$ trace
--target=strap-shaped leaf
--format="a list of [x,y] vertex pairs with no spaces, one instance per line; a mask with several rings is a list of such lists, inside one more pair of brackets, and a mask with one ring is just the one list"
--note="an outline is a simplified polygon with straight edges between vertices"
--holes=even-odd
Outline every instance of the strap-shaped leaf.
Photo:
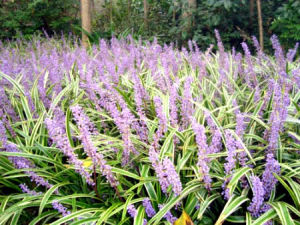
[[170,210],[179,202],[189,194],[200,190],[201,185],[200,183],[197,183],[190,185],[185,188],[180,195],[170,200],[150,221],[149,219],[149,224],[153,224],[154,225],[158,224],[165,214]]
[[269,203],[275,210],[280,219],[282,224],[285,225],[293,225],[295,224],[293,220],[290,215],[289,211],[285,203],[283,202],[271,202],[273,203]]
[[250,167],[243,167],[239,169],[235,171],[235,172],[232,176],[232,178],[227,186],[228,190],[229,188],[230,195],[232,195],[238,183],[238,182],[241,178],[242,177],[246,175],[251,169]]
[[45,205],[49,203],[48,201],[50,197],[58,188],[58,187],[63,186],[67,184],[67,182],[63,182],[65,183],[60,183],[55,185],[48,190],[44,195],[41,201],[39,210],[39,214],[40,216],[42,212],[45,206]]
[[137,210],[137,213],[134,219],[134,225],[142,225],[144,222],[145,211],[143,206],[140,205]]
[[249,200],[249,199],[244,196],[241,196],[237,197],[233,195],[228,201],[224,207],[222,212],[221,213],[215,225],[219,225],[223,224],[223,223],[226,219],[229,216],[238,209],[240,205],[241,205],[245,202]]
[[199,212],[197,218],[200,220],[208,207],[209,207],[212,202],[221,196],[221,195],[218,194],[214,194],[210,196],[203,201],[200,205]]

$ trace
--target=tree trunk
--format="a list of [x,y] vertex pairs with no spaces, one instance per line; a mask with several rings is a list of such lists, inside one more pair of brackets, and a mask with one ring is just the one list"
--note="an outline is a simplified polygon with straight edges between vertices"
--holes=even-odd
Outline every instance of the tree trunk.
[[144,0],[144,24],[146,29],[148,30],[148,16],[149,8],[148,1],[146,0]]
[[259,0],[256,1],[257,5],[258,18],[259,32],[259,40],[261,49],[263,52],[264,47],[263,34],[263,23],[262,19],[261,6],[261,1]]
[[86,33],[91,33],[91,7],[90,0],[81,0],[81,14],[82,30],[83,28],[82,35],[82,42],[83,46],[87,48],[89,45],[88,37]]

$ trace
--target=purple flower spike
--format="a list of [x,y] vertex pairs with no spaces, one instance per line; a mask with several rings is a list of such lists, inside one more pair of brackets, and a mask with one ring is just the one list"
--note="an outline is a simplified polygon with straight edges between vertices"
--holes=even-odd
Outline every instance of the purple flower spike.
[[63,153],[64,155],[68,157],[69,163],[74,165],[76,172],[78,173],[85,178],[87,183],[91,185],[94,185],[94,183],[89,172],[86,171],[83,165],[83,162],[79,160],[77,156],[74,152],[64,131],[60,124],[60,121],[52,120],[48,118],[45,121],[49,134],[49,135],[56,145]]
[[55,209],[62,214],[63,218],[64,217],[70,214],[71,212],[67,210],[67,208],[62,205],[62,204],[57,201],[53,201],[52,204],[53,208]]
[[270,152],[267,156],[265,168],[262,178],[263,182],[263,186],[265,191],[265,196],[264,194],[265,199],[268,199],[270,196],[271,192],[274,188],[276,184],[278,181],[273,174],[274,173],[278,175],[280,174],[280,166],[277,160],[275,159],[273,154],[271,153]]
[[[174,216],[172,214],[169,210],[164,216],[164,218],[172,224],[178,219]],[[159,209],[162,209],[163,207],[163,205],[159,204]]]
[[253,188],[253,196],[252,201],[249,207],[248,208],[249,212],[251,212],[252,216],[257,217],[259,217],[260,216],[261,208],[263,205],[265,192],[264,189],[263,184],[257,176],[252,176],[251,179],[252,184]]
[[210,190],[211,186],[211,178],[209,174],[209,167],[207,164],[209,160],[208,161],[207,154],[206,150],[207,152],[208,147],[206,139],[205,130],[204,126],[197,123],[197,122],[193,117],[192,122],[192,127],[196,135],[196,141],[198,148],[198,160],[197,164],[200,173],[203,177],[204,182],[207,189]]
[[143,205],[145,209],[146,213],[149,218],[152,218],[156,213],[153,207],[149,198],[145,198],[143,201]]
[[[133,218],[135,218],[136,214],[137,216],[137,211],[133,204],[129,205],[128,204],[127,210],[128,214]],[[144,218],[143,225],[147,225],[147,220],[145,219]]]
[[90,130],[94,131],[95,133],[95,129],[93,125],[89,119],[85,114],[83,110],[80,106],[76,105],[78,106],[73,106],[71,109],[80,131],[79,139],[81,140],[84,148],[84,150],[88,156],[92,159],[94,166],[100,166],[100,170],[102,173],[106,178],[112,187],[116,187],[118,184],[113,174],[109,165],[107,165],[103,155],[102,154],[97,152],[97,148],[94,145],[91,139],[91,134]]
[[182,186],[179,175],[177,173],[173,164],[170,159],[166,158],[165,158],[162,163],[159,159],[159,155],[155,150],[153,146],[151,146],[149,152],[149,158],[155,171],[159,181],[162,191],[166,194],[169,186],[172,185],[172,189],[175,195],[179,195],[180,194],[182,190]]
[[41,192],[37,192],[29,189],[27,185],[25,184],[21,184],[19,185],[22,190],[23,193],[26,193],[33,196],[41,195],[43,193]]

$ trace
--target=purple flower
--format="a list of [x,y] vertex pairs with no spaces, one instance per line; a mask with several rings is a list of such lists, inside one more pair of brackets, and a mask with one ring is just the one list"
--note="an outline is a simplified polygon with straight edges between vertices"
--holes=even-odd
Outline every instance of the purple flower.
[[[127,210],[128,214],[133,218],[135,218],[136,214],[137,216],[137,211],[133,204],[129,204],[131,205],[128,205]],[[147,224],[147,220],[145,219],[144,218],[143,225],[146,225]]]
[[172,189],[175,195],[179,195],[180,194],[182,190],[182,186],[179,175],[176,171],[174,166],[170,159],[166,158],[161,162],[159,159],[159,155],[155,150],[155,149],[152,145],[149,150],[149,159],[152,164],[153,167],[159,180],[160,185],[163,192],[166,194],[169,186],[172,185]]
[[221,151],[222,145],[222,135],[220,131],[214,122],[209,112],[205,111],[205,115],[206,121],[211,130],[212,134],[212,138],[210,146],[208,148],[207,153],[209,154],[216,153],[220,151]]
[[[171,212],[169,211],[164,215],[163,219],[164,218],[172,224],[177,220],[177,218],[173,216]],[[164,206],[160,204],[158,205],[160,210],[161,209],[164,207]]]
[[37,192],[33,190],[30,190],[26,184],[21,184],[19,185],[22,190],[23,193],[26,193],[33,196],[41,195],[43,193],[41,192]]
[[207,152],[208,147],[206,139],[205,130],[204,126],[197,123],[197,122],[193,117],[192,122],[192,127],[195,133],[196,137],[196,141],[198,148],[198,160],[197,164],[200,173],[203,177],[204,182],[207,189],[210,190],[211,186],[211,178],[209,174],[209,167],[207,164],[209,160],[208,161],[206,150]]
[[[35,167],[33,163],[27,159],[23,157],[11,156],[8,157],[8,158],[13,164],[15,168],[20,169],[28,169],[33,168]],[[31,179],[31,181],[34,181],[38,186],[40,185],[45,187],[49,189],[50,188],[53,186],[46,180],[42,177],[41,177],[34,172],[32,171],[25,171],[26,175],[27,173]],[[4,145],[6,151],[9,152],[20,152],[15,144],[6,143],[8,144]]]
[[278,66],[278,73],[286,75],[286,70],[285,72],[286,66],[286,60],[284,55],[283,50],[276,35],[273,35],[271,38],[272,45],[274,50],[275,50],[275,54],[276,62]]
[[[225,172],[226,175],[228,176],[232,174],[235,167],[236,159],[236,141],[230,131],[231,130],[225,130],[225,138],[226,142],[225,145],[227,149],[227,155],[226,159],[227,163],[224,164]],[[230,198],[229,192],[229,190],[226,186],[229,182],[231,178],[231,176],[224,181],[222,187],[224,191],[223,193],[226,200]]]
[[155,134],[154,139],[155,147],[158,148],[158,143],[160,139],[167,130],[167,119],[164,113],[162,103],[159,97],[155,96],[153,100],[154,101],[155,109],[157,116],[159,120],[159,123],[158,128]]
[[4,125],[2,121],[0,119],[0,142],[2,145],[3,146],[7,143],[6,130]]
[[261,216],[260,215],[262,204],[263,206],[265,192],[264,189],[263,184],[257,176],[251,176],[251,180],[253,189],[253,197],[250,205],[247,209],[251,212],[252,216],[257,217]]
[[143,205],[145,209],[146,213],[149,218],[152,218],[156,213],[153,207],[149,198],[145,198],[143,201]]
[[251,57],[251,54],[247,45],[245,42],[241,42],[243,43],[241,44],[245,54],[245,58],[247,63],[247,69],[244,71],[246,72],[245,77],[246,82],[248,85],[248,86],[253,88],[257,86],[258,84],[258,83],[255,72],[254,73],[254,68]]
[[296,46],[292,49],[289,49],[289,50],[286,57],[287,59],[287,61],[292,62],[293,62],[293,60],[297,52],[299,46],[299,42],[298,42],[294,45]]
[[53,208],[55,209],[62,214],[63,218],[64,217],[70,214],[71,212],[67,210],[67,208],[62,205],[62,204],[57,201],[53,201],[52,204]]
[[134,205],[130,204],[132,205],[128,205],[127,210],[128,214],[133,218],[136,216],[137,212],[136,207],[135,209]]
[[183,95],[181,105],[181,122],[182,122],[181,126],[181,130],[185,130],[190,122],[190,118],[193,114],[194,112],[193,105],[191,101],[193,100],[191,88],[191,85],[193,81],[193,77],[190,76],[186,78],[184,85]]
[[280,166],[277,160],[275,158],[274,160],[274,155],[271,153],[267,154],[265,169],[262,176],[263,187],[264,187],[265,192],[264,196],[266,200],[267,199],[270,197],[271,192],[274,188],[276,184],[278,181],[273,174],[275,173],[275,174],[279,175],[280,173]]
[[225,135],[226,143],[225,145],[227,149],[227,155],[226,159],[227,163],[224,164],[225,171],[226,175],[230,175],[235,167],[236,159],[235,160],[236,154],[236,141],[230,131],[231,130],[225,130]]
[[74,165],[75,169],[75,171],[85,178],[87,183],[91,185],[94,185],[94,183],[89,172],[86,171],[83,165],[83,162],[79,160],[77,156],[71,146],[68,139],[63,130],[60,124],[60,121],[58,121],[52,120],[48,118],[44,121],[47,127],[49,135],[59,149],[62,151],[64,155],[68,157],[69,163]]
[[90,130],[94,131],[95,129],[88,117],[85,114],[83,110],[80,106],[76,105],[76,106],[71,107],[73,114],[80,131],[79,139],[80,139],[84,148],[84,150],[88,156],[92,159],[94,166],[99,166],[102,173],[106,178],[112,187],[116,187],[118,184],[111,170],[111,168],[106,162],[103,155],[102,154],[97,152],[97,149],[93,143],[91,139],[91,134]]
[[178,88],[177,83],[175,83],[171,86],[170,93],[169,101],[170,113],[170,122],[172,127],[177,127],[178,123],[178,117],[177,112],[178,114],[178,109],[176,104],[178,99],[178,94],[177,90]]
[[164,170],[163,164],[160,162],[159,158],[159,154],[156,152],[154,147],[152,145],[149,150],[149,159],[152,164],[152,166],[154,169],[156,173],[156,175],[159,180],[160,185],[163,192],[166,193],[168,188],[169,184],[167,177],[167,175]]
[[167,177],[169,185],[172,185],[172,189],[175,195],[176,196],[181,194],[182,190],[182,186],[179,175],[178,174],[175,169],[175,167],[174,165],[169,158],[165,158],[163,161],[163,168],[165,172],[165,175],[167,175]]

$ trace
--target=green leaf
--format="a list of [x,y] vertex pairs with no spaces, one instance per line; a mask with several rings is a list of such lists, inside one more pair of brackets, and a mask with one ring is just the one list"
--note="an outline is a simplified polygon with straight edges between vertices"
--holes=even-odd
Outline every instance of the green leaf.
[[238,209],[240,205],[241,205],[245,202],[249,200],[249,199],[244,196],[241,196],[237,197],[233,195],[228,201],[224,207],[222,212],[221,213],[215,225],[219,225],[223,224],[223,223],[226,219],[229,216]]
[[59,188],[57,187],[63,186],[69,183],[65,182],[62,182],[64,183],[60,183],[55,185],[48,190],[44,195],[44,196],[41,201],[39,211],[39,215],[41,215],[43,210],[45,206],[45,205],[49,203],[48,201],[50,197],[53,193],[53,192],[57,191],[55,190]]
[[199,183],[195,183],[197,184],[192,184],[186,187],[179,196],[172,198],[169,202],[165,204],[163,208],[159,210],[159,211],[154,217],[150,219],[148,223],[151,224],[155,225],[158,224],[165,214],[169,211],[179,202],[189,194],[193,193],[200,190],[201,184]]
[[253,222],[251,225],[262,225],[272,219],[276,217],[276,215],[277,215],[275,210],[273,209],[268,210],[266,213],[263,214],[258,218],[254,221]]
[[229,189],[230,196],[232,195],[241,177],[245,176],[251,169],[250,167],[243,167],[235,171],[228,185],[227,184],[227,188]]
[[208,207],[209,207],[212,202],[221,197],[221,195],[216,193],[217,194],[214,194],[205,199],[203,202],[201,202],[197,218],[200,220],[202,219],[203,215]]
[[100,211],[100,209],[96,208],[87,208],[89,209],[85,209],[79,210],[68,215],[55,221],[48,225],[58,225],[63,224],[68,221],[72,220],[81,216],[82,215],[89,213],[94,213],[98,211]]
[[134,219],[134,225],[142,225],[144,221],[144,217],[145,213],[144,207],[141,205],[140,205],[137,210],[137,213]]
[[273,202],[269,203],[275,210],[281,221],[283,225],[293,225],[295,224],[293,220],[290,215],[289,211],[285,203],[283,202]]

